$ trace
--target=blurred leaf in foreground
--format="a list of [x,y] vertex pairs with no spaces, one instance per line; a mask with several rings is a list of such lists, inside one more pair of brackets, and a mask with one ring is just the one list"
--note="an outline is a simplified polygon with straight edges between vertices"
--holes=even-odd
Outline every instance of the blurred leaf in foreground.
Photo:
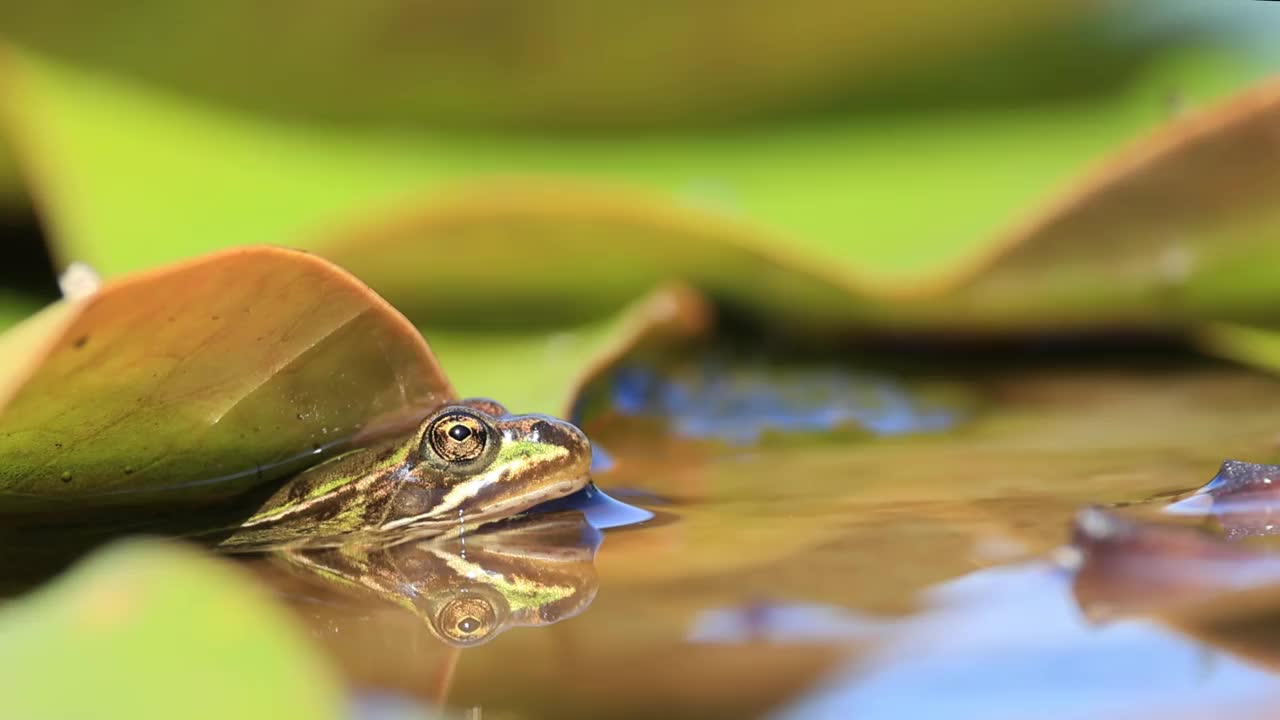
[[296,718],[310,720],[342,717],[343,700],[334,672],[322,663],[298,627],[238,570],[186,547],[150,540],[132,540],[103,549],[48,586],[0,608],[0,715],[26,720],[183,718],[238,719]]

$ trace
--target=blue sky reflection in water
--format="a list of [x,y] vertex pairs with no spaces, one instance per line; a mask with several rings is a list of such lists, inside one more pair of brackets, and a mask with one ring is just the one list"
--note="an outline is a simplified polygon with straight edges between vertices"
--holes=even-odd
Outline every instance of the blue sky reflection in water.
[[963,418],[963,411],[928,398],[894,379],[875,375],[854,375],[840,368],[818,368],[789,372],[766,368],[736,368],[729,370],[712,361],[662,372],[640,364],[618,369],[612,381],[612,408],[623,415],[663,417],[675,433],[685,437],[717,439],[742,446],[756,442],[767,432],[812,433],[852,428],[883,436],[940,431],[952,427]]
[[[1072,598],[1069,575],[1042,563],[982,570],[938,586],[926,595],[926,608],[913,617],[870,625],[865,616],[843,616],[835,609],[772,613],[784,623],[763,634],[776,642],[813,640],[819,629],[812,621],[831,622],[829,638],[868,648],[809,693],[775,714],[778,719],[847,718],[954,718],[1068,720],[1114,718],[1269,717],[1263,712],[1280,704],[1280,677],[1152,622],[1133,620],[1094,625],[1086,621]],[[735,632],[709,633],[713,628],[728,629],[723,616],[708,615],[692,635],[706,641],[717,635],[733,643]]]

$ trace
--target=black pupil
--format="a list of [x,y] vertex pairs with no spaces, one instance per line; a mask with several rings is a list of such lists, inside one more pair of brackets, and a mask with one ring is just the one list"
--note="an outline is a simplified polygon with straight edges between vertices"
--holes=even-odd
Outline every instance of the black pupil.
[[461,620],[457,626],[460,631],[464,633],[471,633],[478,629],[480,623],[476,619],[468,617]]
[[471,429],[464,425],[460,424],[455,424],[448,432],[449,436],[456,441],[462,442],[472,435]]

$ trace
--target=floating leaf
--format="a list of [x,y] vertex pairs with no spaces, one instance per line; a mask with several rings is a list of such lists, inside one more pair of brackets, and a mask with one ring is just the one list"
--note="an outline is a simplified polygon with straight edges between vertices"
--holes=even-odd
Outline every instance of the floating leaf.
[[[773,308],[789,321],[945,325],[962,309],[970,322],[1028,322],[1053,301],[1018,297],[1012,309],[986,301],[1011,283],[1030,288],[1055,266],[1014,264],[989,285],[967,290],[958,307],[939,293],[984,269],[1012,216],[1070,178],[1081,162],[1165,121],[1164,93],[1171,86],[1198,100],[1239,84],[1243,72],[1215,55],[1163,66],[1117,94],[1067,106],[820,120],[735,132],[629,137],[502,136],[390,131],[345,132],[339,128],[284,123],[188,102],[103,75],[93,75],[28,55],[10,54],[1,105],[49,219],[60,260],[86,260],[107,275],[238,242],[297,242],[327,255],[335,227],[372,208],[404,207],[368,234],[396,249],[361,248],[359,257],[333,249],[363,279],[402,305],[413,287],[427,299],[405,304],[416,322],[466,324],[490,316],[472,308],[503,308],[490,322],[555,324],[603,318],[657,282],[681,278],[755,310]],[[1062,323],[1161,316],[1144,294],[1085,309],[1073,299],[1048,318]],[[1085,253],[1107,283],[1115,238]],[[1065,290],[1050,282],[1042,297],[1093,292],[1100,282],[1090,275]],[[1179,122],[1170,134],[1202,123],[1195,118]]]
[[711,319],[710,309],[701,295],[684,286],[674,285],[656,289],[605,321],[520,333],[495,333],[429,330],[433,346],[464,396],[493,396],[515,411],[544,412],[577,419],[582,391],[624,356],[647,349],[673,346],[688,342],[708,330]]
[[1192,337],[1197,346],[1207,353],[1272,372],[1280,372],[1280,331],[1265,326],[1254,326],[1230,323],[1208,323],[1197,328]]
[[1274,316],[1275,301],[1280,300],[1280,276],[1270,270],[1280,259],[1280,111],[1280,79],[1274,79],[1204,111],[1191,113],[1119,152],[1064,191],[1041,212],[994,244],[989,259],[979,261],[947,295],[947,313],[954,323],[972,325],[1105,325],[1174,326],[1196,318],[1239,319]]
[[316,458],[316,453],[374,425],[402,423],[456,395],[417,332],[402,316],[348,274],[313,255],[270,248],[249,248],[222,253],[110,283],[85,300],[59,302],[0,337],[0,409],[0,501],[8,512],[53,509],[67,506],[118,505],[225,498]]
[[334,672],[321,662],[299,627],[235,568],[185,547],[149,540],[132,540],[103,549],[48,586],[0,608],[0,705],[6,717],[40,720],[87,718],[134,720],[177,717],[222,720],[229,718],[339,718],[344,704]]
[[[505,0],[481,4],[443,0],[381,0],[353,5],[341,2],[284,2],[267,6],[243,0],[211,4],[187,0],[136,3],[108,10],[92,2],[57,0],[36,5],[10,2],[0,5],[0,25],[8,36],[97,68],[110,68],[218,97],[310,117],[388,119],[397,123],[451,120],[468,124],[532,122],[541,125],[645,125],[674,120],[699,121],[851,96],[957,93],[957,85],[977,95],[1046,94],[1080,89],[1081,81],[1067,82],[1056,71],[1065,63],[1109,70],[1087,73],[1092,85],[1117,74],[1117,55],[1129,55],[1109,35],[1081,27],[1105,2],[1091,0],[1062,5],[999,0],[908,0],[892,8],[806,0],[782,6],[767,0],[728,3],[700,0],[641,7],[629,2],[551,3]],[[1008,55],[1035,47],[1037,62],[1008,62]]]

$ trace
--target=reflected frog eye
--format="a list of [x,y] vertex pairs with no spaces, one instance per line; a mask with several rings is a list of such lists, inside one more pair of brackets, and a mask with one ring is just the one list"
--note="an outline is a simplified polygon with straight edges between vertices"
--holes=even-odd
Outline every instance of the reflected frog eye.
[[488,434],[484,422],[468,412],[456,411],[444,414],[431,425],[427,432],[427,436],[431,449],[441,458],[450,462],[468,462],[480,457],[485,448]]
[[484,639],[490,635],[495,626],[496,613],[493,607],[483,599],[475,597],[463,597],[449,602],[440,612],[437,618],[437,626],[441,634],[450,641],[462,644],[471,644]]

